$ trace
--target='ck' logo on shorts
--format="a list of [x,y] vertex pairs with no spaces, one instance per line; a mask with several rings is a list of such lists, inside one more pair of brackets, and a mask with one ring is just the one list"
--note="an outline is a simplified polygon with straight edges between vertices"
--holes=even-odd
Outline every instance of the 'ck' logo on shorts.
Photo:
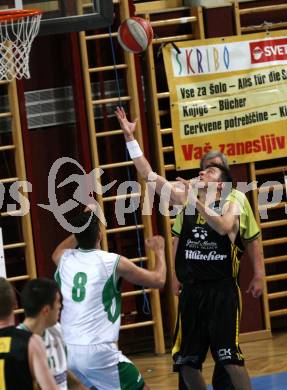
[[231,359],[231,349],[229,348],[223,348],[218,350],[218,355],[220,360]]

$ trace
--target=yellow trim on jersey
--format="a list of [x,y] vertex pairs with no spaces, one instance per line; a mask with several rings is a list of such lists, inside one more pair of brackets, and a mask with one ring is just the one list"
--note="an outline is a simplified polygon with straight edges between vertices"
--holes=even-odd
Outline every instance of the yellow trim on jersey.
[[242,299],[240,287],[239,288],[238,284],[236,280],[236,285],[238,290],[239,304],[239,317],[241,320],[242,310]]
[[232,270],[232,276],[233,278],[237,278],[239,272],[240,262],[238,259],[238,256],[237,256],[239,248],[235,244],[231,243],[231,252]]
[[[0,337],[0,353],[6,353],[10,352],[11,348],[11,342],[12,338],[10,337]],[[0,359],[0,389],[2,390],[6,390],[5,377],[5,361],[4,359]]]
[[172,350],[172,356],[173,356],[180,350],[182,339],[182,332],[181,319],[179,315],[178,322],[176,337]]
[[5,360],[1,359],[0,360],[0,389],[2,390],[6,390],[5,377]]
[[237,348],[239,345],[239,312],[237,309],[236,322],[236,331],[235,342]]
[[[239,347],[239,326],[241,318],[242,312],[242,301],[241,292],[237,282],[236,280],[236,285],[238,292],[239,306],[239,310],[237,310],[236,321],[236,328],[235,341],[236,347],[240,348]],[[243,360],[244,358],[243,354],[238,352],[237,351],[237,356],[239,360]]]
[[11,346],[11,337],[0,337],[0,353],[6,353],[10,352]]

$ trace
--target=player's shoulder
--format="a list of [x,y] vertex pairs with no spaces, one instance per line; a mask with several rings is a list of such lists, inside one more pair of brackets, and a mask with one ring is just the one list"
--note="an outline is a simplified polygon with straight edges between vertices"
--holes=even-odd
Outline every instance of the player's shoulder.
[[106,250],[97,250],[97,254],[107,259],[116,259],[119,255],[117,253],[105,251]]
[[58,321],[56,324],[46,329],[48,330],[48,331],[56,333],[60,333],[60,335],[62,331],[61,326],[61,325]]
[[47,332],[47,333],[55,338],[63,340],[62,334],[62,330],[61,325],[58,321],[56,324],[46,329],[45,332]]
[[68,259],[69,259],[69,258],[74,256],[77,250],[78,249],[64,249],[61,255],[60,260],[61,261]]
[[230,192],[227,198],[228,199],[230,199],[240,201],[243,203],[247,200],[246,194],[243,192],[234,188],[230,191]]
[[247,209],[249,205],[249,202],[247,198],[245,193],[241,191],[234,188],[230,191],[230,192],[226,198],[226,201],[229,202],[236,203],[239,207],[241,211],[246,211],[246,207]]

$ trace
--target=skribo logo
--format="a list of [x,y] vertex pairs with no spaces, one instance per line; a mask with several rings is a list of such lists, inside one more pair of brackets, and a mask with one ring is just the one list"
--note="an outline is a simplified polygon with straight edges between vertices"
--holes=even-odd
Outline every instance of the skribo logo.
[[263,50],[259,47],[258,46],[254,48],[253,51],[253,56],[255,60],[259,60],[262,56],[263,54]]

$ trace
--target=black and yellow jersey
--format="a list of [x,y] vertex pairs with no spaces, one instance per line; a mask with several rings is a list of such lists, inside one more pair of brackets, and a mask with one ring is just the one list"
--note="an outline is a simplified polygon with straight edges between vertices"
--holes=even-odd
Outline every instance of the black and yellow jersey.
[[[193,213],[189,213],[183,212],[183,222],[176,254],[175,265],[175,269],[178,280],[182,283],[188,283],[193,281],[216,280],[222,279],[237,278],[239,270],[239,261],[244,249],[240,237],[240,231],[237,235],[234,243],[232,243],[228,235],[221,235],[211,228],[202,216],[195,209]],[[220,210],[216,210],[216,204],[214,210],[220,213]]]
[[33,390],[33,380],[29,369],[28,348],[29,341],[32,334],[22,330],[16,329],[14,326],[0,329],[0,390]]
[[[260,232],[251,207],[249,202],[245,194],[235,189],[233,189],[226,198],[225,202],[232,202],[237,204],[239,208],[240,212],[240,235],[243,240],[248,242],[258,238],[260,234]],[[183,213],[179,213],[177,216],[172,229],[172,233],[175,237],[180,235],[183,221]]]

